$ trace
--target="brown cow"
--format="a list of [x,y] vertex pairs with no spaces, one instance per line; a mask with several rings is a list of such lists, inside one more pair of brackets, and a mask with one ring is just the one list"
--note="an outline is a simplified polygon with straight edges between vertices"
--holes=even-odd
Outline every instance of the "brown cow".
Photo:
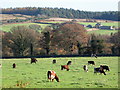
[[66,69],[68,72],[69,70],[69,66],[67,65],[61,65],[61,70]]
[[49,80],[53,82],[54,80],[55,78],[58,83],[59,81],[59,80],[58,76],[57,76],[55,71],[48,70],[50,71],[47,72],[47,76]]
[[36,58],[31,58],[31,64],[34,63],[38,62],[37,61]]

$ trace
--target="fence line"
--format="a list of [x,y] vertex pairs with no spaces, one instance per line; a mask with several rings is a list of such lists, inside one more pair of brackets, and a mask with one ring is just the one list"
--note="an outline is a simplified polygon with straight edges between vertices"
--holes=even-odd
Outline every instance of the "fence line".
[[[5,59],[18,58],[29,58],[33,57],[38,58],[47,58],[54,57],[52,58],[63,57],[91,57],[91,55],[43,55],[45,56],[41,55],[43,56],[15,56],[3,57],[5,56],[1,57],[0,58],[1,59]],[[113,55],[109,54],[105,54],[107,55],[97,55],[97,57],[105,57],[114,56],[118,56],[119,58],[120,55],[115,55],[111,54]]]

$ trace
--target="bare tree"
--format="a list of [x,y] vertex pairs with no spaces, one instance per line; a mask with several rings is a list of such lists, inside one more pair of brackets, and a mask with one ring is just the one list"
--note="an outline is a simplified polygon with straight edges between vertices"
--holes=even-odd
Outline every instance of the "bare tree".
[[30,49],[32,44],[33,46],[36,42],[38,34],[35,30],[32,30],[24,26],[16,26],[18,27],[14,27],[10,30],[12,31],[8,33],[4,36],[3,41],[3,45],[7,46],[7,47],[12,49],[12,51],[14,54],[14,56],[23,56],[31,54],[30,53]]
[[120,31],[119,31],[111,36],[111,42],[115,45],[112,46],[112,50],[113,54],[118,54],[119,56],[120,52]]

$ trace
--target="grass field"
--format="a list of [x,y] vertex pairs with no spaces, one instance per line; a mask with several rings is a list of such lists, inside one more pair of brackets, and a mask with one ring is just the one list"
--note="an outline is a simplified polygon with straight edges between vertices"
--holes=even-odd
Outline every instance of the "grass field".
[[[23,25],[28,26],[32,24],[38,24],[36,23],[22,23],[20,24],[8,24],[0,26],[0,30],[2,30],[6,32],[9,32],[12,27],[17,26],[22,26]],[[89,31],[88,34],[93,34],[91,33],[98,34],[102,34],[100,35],[105,34],[103,35],[107,34],[105,35],[111,35],[109,34],[117,32],[117,30],[96,30],[94,31]],[[114,22],[115,23],[102,23],[103,25],[114,26],[118,26],[118,23]],[[90,24],[94,26],[96,23],[94,22],[95,23],[81,22],[79,24],[89,25]],[[51,24],[39,24],[37,25],[41,25],[42,29],[43,29],[47,26]],[[61,22],[47,22],[50,23],[63,23]],[[85,28],[88,29],[90,28]]]
[[[35,64],[30,64],[30,60],[29,58],[21,59],[3,59],[2,62],[3,66],[2,67],[2,87],[5,88],[21,88],[19,87],[28,88],[117,88],[118,86],[118,57],[99,57],[96,59],[97,58],[85,57],[75,57],[73,58],[55,58],[57,61],[57,63],[56,64],[52,64],[52,61],[54,58],[37,58],[38,62]],[[99,74],[95,74],[93,73],[94,69],[92,68],[97,67],[99,67],[100,64],[105,64],[109,65],[110,69],[110,71],[106,71],[106,76],[102,74],[102,75],[98,73]],[[50,70],[54,70],[57,74],[60,80],[60,82],[55,82],[57,81],[52,82],[48,81],[47,76],[47,71]],[[95,66],[89,65],[88,67],[89,71],[88,72],[84,72],[83,69],[83,65],[87,64],[88,59],[89,60],[94,60],[96,64]],[[70,60],[72,61],[72,65],[70,67],[70,71],[63,70],[62,72],[60,69],[60,65],[64,65]],[[12,66],[13,63],[16,63],[17,66],[16,69],[13,69]],[[21,86],[17,86],[17,83],[21,83],[22,82]]]
[[93,31],[88,31],[88,34],[96,34],[99,35],[97,34],[106,35],[111,35],[111,33],[115,33],[119,31],[116,30],[97,30]]
[[[120,24],[120,21],[119,23],[117,22],[102,22],[101,24],[105,26],[114,26],[118,27],[118,24]],[[80,24],[87,25],[91,24],[89,25],[95,26],[96,22],[77,22]]]
[[42,25],[41,26],[43,30],[46,26],[50,25],[48,24],[43,24],[31,23],[22,23],[20,24],[8,24],[0,26],[0,30],[2,30],[8,32],[9,32],[12,27],[17,26],[24,26],[22,25],[27,26],[28,26],[32,24]]
[[[88,31],[88,34],[94,34],[92,33],[96,34],[107,35],[111,35],[111,33],[115,33],[119,30],[96,30],[94,31]],[[120,21],[119,23],[115,22],[104,22],[100,24],[103,24],[101,25],[110,26],[114,26],[118,27],[118,24],[120,24]],[[87,25],[91,24],[89,25],[95,26],[96,22],[79,22],[79,24],[82,24],[87,26]],[[91,28],[87,28],[86,26],[86,31],[88,29],[89,29]]]

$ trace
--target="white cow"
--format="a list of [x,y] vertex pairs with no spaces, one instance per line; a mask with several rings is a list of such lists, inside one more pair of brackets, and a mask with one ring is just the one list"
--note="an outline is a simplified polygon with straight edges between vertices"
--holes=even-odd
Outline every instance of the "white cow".
[[87,65],[84,65],[83,67],[84,71],[88,72],[88,68]]
[[48,80],[49,78],[51,82],[52,81],[53,82],[55,78],[58,83],[59,81],[59,80],[58,76],[57,76],[55,71],[49,70],[47,73]]

